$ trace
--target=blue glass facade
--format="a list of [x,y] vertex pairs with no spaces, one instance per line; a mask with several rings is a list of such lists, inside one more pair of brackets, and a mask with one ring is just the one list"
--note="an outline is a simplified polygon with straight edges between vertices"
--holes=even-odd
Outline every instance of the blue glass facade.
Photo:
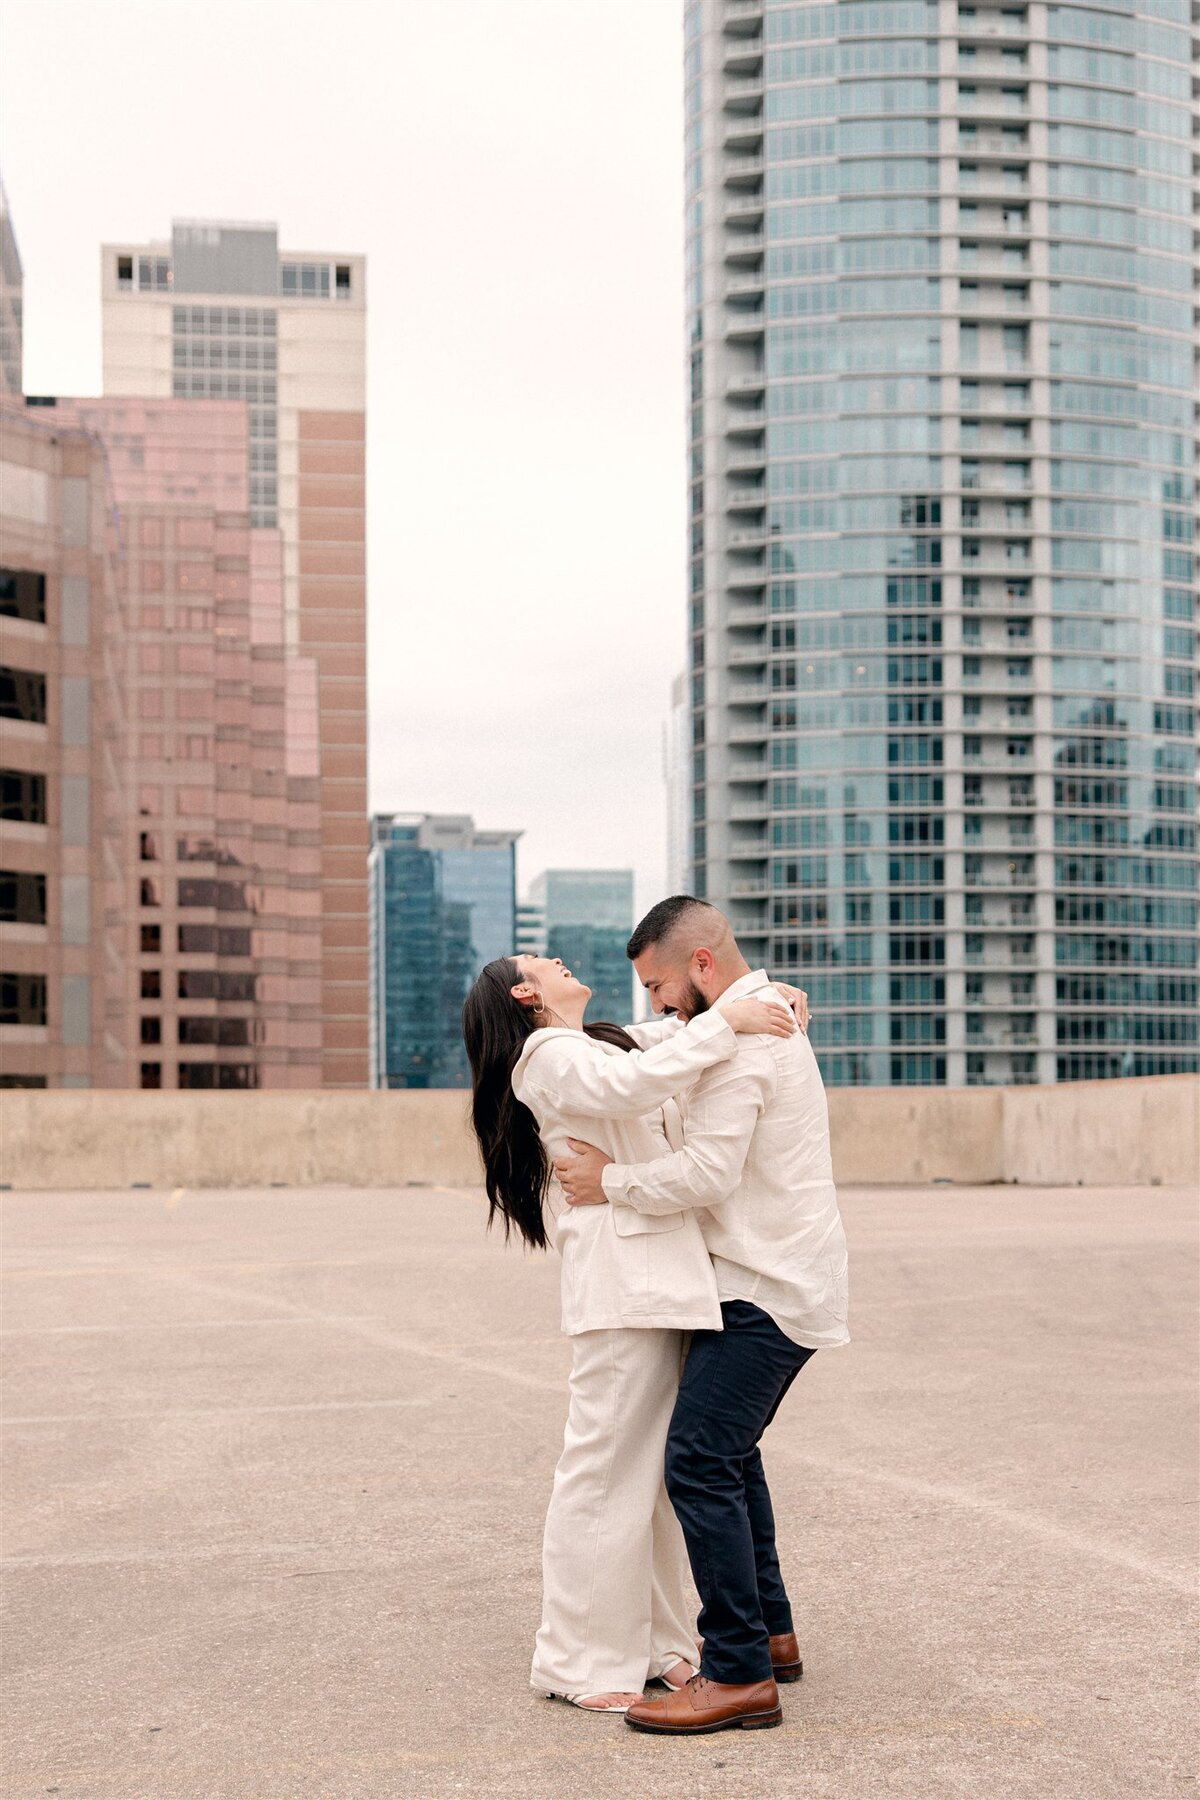
[[534,882],[530,894],[543,919],[546,955],[561,958],[565,965],[594,991],[588,1005],[588,1019],[624,1024],[633,1018],[634,980],[625,949],[633,927],[633,876],[630,870],[548,870]]
[[1196,483],[1191,41],[1187,9],[1169,4],[1126,10],[1049,7],[1049,131],[1050,584],[1057,1073],[1059,1080],[1162,1073],[1198,1068],[1195,733],[1195,563]]
[[488,960],[512,953],[516,944],[515,833],[476,832],[469,819],[429,816],[414,818],[377,817],[373,822],[370,864],[372,997],[372,1084],[377,1087],[468,1087],[469,1071],[461,1036],[461,1009],[468,987]]
[[809,987],[825,1078],[834,1083],[1023,1082],[1196,1068],[1195,579],[1196,455],[1191,50],[1186,0],[1155,0],[1141,9],[1049,7],[1038,31],[1029,7],[867,0],[805,5],[698,0],[686,8],[687,313],[690,392],[690,652],[694,885],[730,911],[750,954]]

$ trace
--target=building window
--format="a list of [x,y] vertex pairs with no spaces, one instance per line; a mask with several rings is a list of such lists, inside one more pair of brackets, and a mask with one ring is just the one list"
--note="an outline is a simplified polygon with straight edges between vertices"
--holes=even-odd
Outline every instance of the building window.
[[140,1066],[140,1086],[144,1089],[160,1089],[162,1085],[161,1063],[155,1062],[143,1062]]
[[891,1068],[891,1080],[894,1085],[940,1085],[945,1083],[946,1073],[946,1060],[944,1056],[917,1054],[893,1055],[890,1060]]
[[35,571],[0,568],[0,615],[16,618],[39,624],[46,623],[45,586],[45,575]]
[[23,871],[0,870],[0,922],[46,926],[46,874]]
[[0,972],[0,1025],[15,1025],[45,1027],[47,1022],[46,979],[44,975],[13,972]]
[[46,824],[46,777],[40,773],[3,768],[0,772],[0,820],[38,824]]
[[181,954],[217,954],[221,956],[249,956],[251,952],[251,931],[246,928],[219,928],[209,925],[179,925],[178,929],[178,949]]
[[179,1087],[187,1089],[252,1089],[259,1087],[259,1071],[256,1064],[233,1063],[211,1063],[181,1062],[179,1066]]
[[181,1015],[178,1021],[179,1043],[189,1045],[214,1045],[240,1047],[248,1046],[253,1040],[253,1020],[246,1018],[223,1018]]
[[36,724],[46,724],[47,683],[45,673],[4,666],[0,670],[0,717]]
[[167,291],[171,286],[171,264],[169,258],[143,256],[138,258],[138,288],[143,291]]
[[117,281],[119,289],[128,290],[133,289],[133,256],[117,255]]
[[280,293],[287,297],[329,298],[330,293],[330,270],[328,264],[284,262],[280,270]]
[[349,265],[336,265],[335,272],[335,290],[337,299],[349,299],[351,295],[351,270]]
[[208,877],[180,878],[177,883],[177,903],[180,908],[205,907],[238,911],[253,910],[244,882],[222,882]]

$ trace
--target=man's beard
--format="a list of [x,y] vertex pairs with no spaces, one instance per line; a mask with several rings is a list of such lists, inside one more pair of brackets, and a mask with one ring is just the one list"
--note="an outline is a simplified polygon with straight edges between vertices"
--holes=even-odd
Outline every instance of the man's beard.
[[709,1010],[710,1002],[694,983],[690,981],[685,985],[683,998],[677,1006],[667,1009],[673,1014],[690,1020]]

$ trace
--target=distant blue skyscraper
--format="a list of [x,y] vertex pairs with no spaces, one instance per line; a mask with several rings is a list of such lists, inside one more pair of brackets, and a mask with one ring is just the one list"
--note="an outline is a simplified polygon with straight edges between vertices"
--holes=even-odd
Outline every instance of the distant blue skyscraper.
[[633,927],[633,876],[630,870],[547,870],[532,884],[530,899],[539,916],[545,944],[545,955],[561,958],[565,965],[594,991],[588,1006],[588,1020],[605,1020],[623,1025],[633,1017],[633,971],[624,951]]
[[470,817],[437,815],[378,815],[373,819],[370,857],[371,1039],[372,1086],[383,1088],[467,1087],[469,1072],[460,1029],[461,1008],[469,985],[487,961],[512,952],[516,945],[515,845],[519,832],[477,831]]

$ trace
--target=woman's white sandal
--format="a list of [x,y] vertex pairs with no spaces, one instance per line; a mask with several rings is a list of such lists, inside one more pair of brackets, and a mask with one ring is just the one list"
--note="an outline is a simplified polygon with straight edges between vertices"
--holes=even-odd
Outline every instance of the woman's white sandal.
[[573,1705],[582,1710],[601,1713],[625,1713],[641,1696],[633,1696],[623,1704],[596,1705],[588,1703],[604,1698],[603,1694],[562,1694],[550,1692],[546,1694],[547,1699],[560,1701]]

